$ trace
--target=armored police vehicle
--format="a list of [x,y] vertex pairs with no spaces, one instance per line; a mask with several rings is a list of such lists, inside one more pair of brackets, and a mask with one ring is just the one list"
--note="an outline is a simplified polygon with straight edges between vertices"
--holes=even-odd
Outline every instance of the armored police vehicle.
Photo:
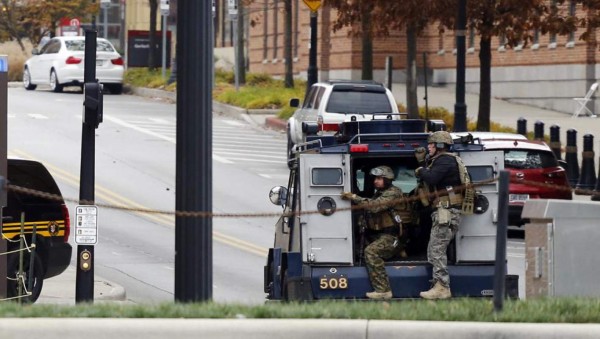
[[[373,197],[374,189],[370,169],[383,165],[391,167],[396,175],[393,184],[402,190],[411,208],[402,215],[405,249],[385,264],[394,298],[419,298],[419,292],[430,289],[431,266],[427,261],[427,247],[431,226],[431,207],[422,206],[417,196],[418,179],[414,173],[418,165],[413,152],[417,147],[428,147],[424,120],[374,120],[368,121],[354,121],[342,123],[336,136],[309,135],[305,144],[297,145],[287,186],[274,187],[270,193],[271,202],[283,206],[283,212],[275,227],[274,246],[270,248],[264,272],[264,290],[270,300],[362,299],[372,289],[364,262],[363,254],[365,243],[360,220],[363,212],[352,208],[350,202],[340,198],[342,192],[352,192],[364,197]],[[448,265],[451,278],[452,295],[456,297],[488,297],[493,295],[494,260],[495,255],[498,190],[497,178],[504,165],[503,152],[483,151],[483,145],[467,137],[455,141],[453,152],[463,159],[475,188],[475,206],[473,215],[464,215],[458,232],[448,249]],[[510,297],[518,297],[517,276],[507,276],[506,292]],[[316,127],[306,124],[306,132],[317,131]]]

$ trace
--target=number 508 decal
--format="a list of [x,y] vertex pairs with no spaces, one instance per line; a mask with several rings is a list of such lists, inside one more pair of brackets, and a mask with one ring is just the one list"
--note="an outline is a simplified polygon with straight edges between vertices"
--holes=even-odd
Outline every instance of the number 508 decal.
[[348,287],[348,281],[346,277],[342,276],[338,276],[330,277],[324,276],[320,278],[319,285],[320,289],[347,289]]

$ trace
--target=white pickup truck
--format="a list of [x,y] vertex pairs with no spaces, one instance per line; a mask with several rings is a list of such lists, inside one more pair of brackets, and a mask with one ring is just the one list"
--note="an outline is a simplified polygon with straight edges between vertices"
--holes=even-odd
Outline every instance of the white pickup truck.
[[396,102],[391,92],[379,82],[369,81],[330,80],[331,81],[314,83],[308,91],[301,107],[299,98],[290,99],[290,106],[299,107],[289,119],[287,124],[288,150],[288,162],[294,156],[293,152],[294,146],[305,141],[306,132],[303,128],[303,122],[318,123],[318,134],[333,134],[338,131],[340,123],[347,121],[359,121],[383,119],[400,120],[400,115]]

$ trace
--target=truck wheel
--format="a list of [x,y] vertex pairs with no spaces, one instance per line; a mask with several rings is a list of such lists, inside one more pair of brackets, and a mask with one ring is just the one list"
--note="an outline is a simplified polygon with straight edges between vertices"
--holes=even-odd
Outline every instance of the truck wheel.
[[[24,288],[22,289],[23,295],[32,277],[32,286],[31,295],[27,297],[23,297],[21,301],[28,303],[34,303],[40,296],[43,285],[43,265],[39,255],[35,255],[35,258],[33,272],[33,276],[29,276],[30,257],[29,253],[26,252],[23,257]],[[7,266],[7,293],[9,298],[18,296],[18,287],[17,280],[19,268],[19,253],[9,256]]]
[[288,169],[292,169],[292,168],[294,161],[295,160],[293,160],[295,156],[293,152],[292,152],[294,145],[294,144],[292,141],[290,136],[288,134],[287,153],[287,161]]

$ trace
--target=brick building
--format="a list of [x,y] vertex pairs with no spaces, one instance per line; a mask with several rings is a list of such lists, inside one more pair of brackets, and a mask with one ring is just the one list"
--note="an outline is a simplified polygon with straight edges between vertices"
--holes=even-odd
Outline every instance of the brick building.
[[[535,42],[524,47],[504,48],[499,38],[493,39],[492,64],[492,95],[512,101],[572,113],[575,107],[572,98],[583,96],[600,73],[596,64],[599,54],[598,50],[577,39],[579,32],[568,36],[552,36],[535,33]],[[249,72],[264,72],[277,76],[284,75],[284,13],[282,0],[256,2],[244,10],[242,18],[246,21],[246,48]],[[347,28],[334,33],[331,27],[337,16],[335,11],[323,5],[318,11],[318,29],[317,64],[319,71],[319,80],[336,79],[361,79],[361,38],[349,37]],[[420,79],[423,74],[423,54],[427,55],[427,72],[430,84],[453,86],[455,82],[456,57],[454,36],[452,31],[440,34],[433,27],[418,38],[417,48],[418,54],[417,63]],[[373,59],[375,80],[385,81],[385,59],[389,56],[393,58],[393,82],[403,82],[405,78],[406,42],[404,34],[397,32],[386,38],[375,38],[373,42],[374,52]],[[310,34],[310,10],[301,0],[292,0],[292,50],[295,76],[306,78],[308,65]],[[467,92],[479,92],[479,39],[472,31],[467,34],[466,79]],[[218,0],[215,27],[217,47],[230,46],[232,27],[227,18],[227,0]],[[572,11],[577,9],[573,6],[566,9]]]

